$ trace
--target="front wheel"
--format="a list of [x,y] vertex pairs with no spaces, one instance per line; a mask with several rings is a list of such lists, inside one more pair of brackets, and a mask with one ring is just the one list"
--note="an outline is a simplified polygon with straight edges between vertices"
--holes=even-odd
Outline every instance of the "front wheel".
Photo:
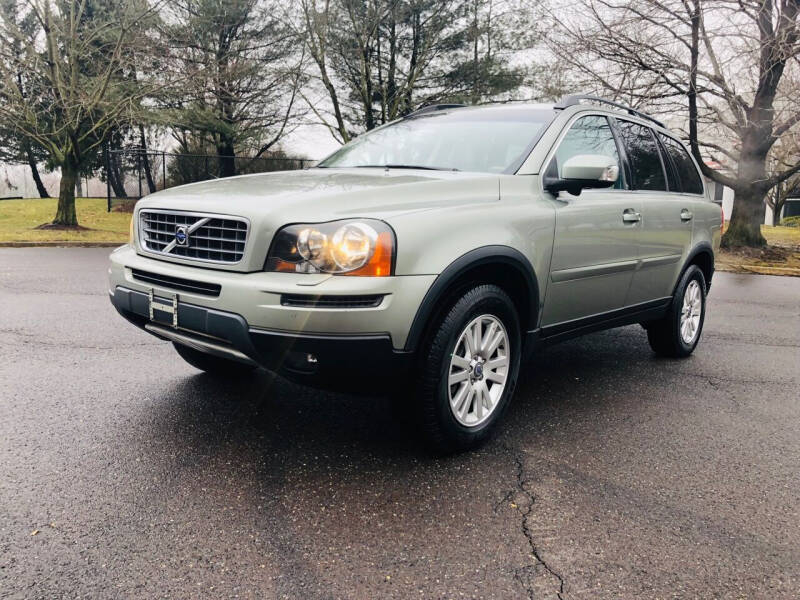
[[175,349],[182,358],[192,366],[211,375],[222,377],[236,377],[248,374],[256,368],[254,365],[244,363],[208,354],[194,349],[188,346],[173,342]]
[[696,265],[692,265],[684,273],[677,287],[671,304],[665,317],[658,321],[647,325],[648,340],[653,351],[658,355],[677,358],[689,356],[699,342],[704,322],[706,302],[706,283],[702,272]]
[[516,385],[521,355],[521,339],[519,319],[513,302],[503,290],[493,285],[480,285],[468,291],[456,301],[435,329],[430,333],[421,358],[420,371],[422,375],[419,390],[424,429],[429,442],[439,451],[450,452],[472,448],[486,440],[508,406]]

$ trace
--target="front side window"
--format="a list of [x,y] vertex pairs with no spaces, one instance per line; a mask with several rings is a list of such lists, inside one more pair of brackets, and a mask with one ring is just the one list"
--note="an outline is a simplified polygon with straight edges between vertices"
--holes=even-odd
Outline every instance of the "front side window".
[[[561,179],[561,168],[567,160],[575,156],[585,154],[594,154],[613,157],[621,167],[615,139],[606,117],[595,115],[578,118],[561,141],[556,152],[547,169],[547,177]],[[624,185],[623,178],[620,169],[620,175],[614,185],[614,189],[622,189]]]
[[659,134],[661,140],[675,167],[681,188],[684,193],[699,194],[703,194],[703,186],[702,181],[693,161],[684,147],[673,138]]
[[633,190],[646,190],[667,191],[665,174],[656,140],[649,128],[629,121],[619,120],[620,135],[624,144],[631,170]]
[[488,109],[461,109],[428,113],[409,117],[362,135],[350,142],[317,165],[322,168],[393,167],[497,173],[507,172],[520,164],[530,151],[531,146],[554,117],[553,110],[504,107]]

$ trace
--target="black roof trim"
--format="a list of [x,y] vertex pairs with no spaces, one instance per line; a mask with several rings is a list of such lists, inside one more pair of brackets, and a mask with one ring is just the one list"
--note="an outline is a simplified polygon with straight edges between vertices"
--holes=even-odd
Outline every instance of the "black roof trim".
[[564,109],[570,106],[578,105],[585,101],[598,104],[603,104],[611,106],[624,111],[631,115],[639,117],[648,120],[665,129],[667,128],[662,122],[649,115],[638,110],[619,103],[595,96],[589,95],[569,95],[562,98],[558,103],[553,106],[557,109]]

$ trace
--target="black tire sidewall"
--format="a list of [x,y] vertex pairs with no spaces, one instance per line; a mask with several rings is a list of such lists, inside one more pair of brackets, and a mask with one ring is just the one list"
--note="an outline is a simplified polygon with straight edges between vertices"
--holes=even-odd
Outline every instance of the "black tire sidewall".
[[[699,342],[702,333],[706,312],[706,283],[701,269],[695,265],[691,265],[684,273],[673,297],[669,322],[670,331],[674,347],[678,356],[687,356],[692,353]],[[681,315],[685,291],[691,281],[696,281],[700,284],[701,296],[701,313],[696,336],[691,344],[685,343],[680,332],[681,322]]]
[[[519,372],[522,342],[518,315],[511,299],[499,287],[491,285],[481,285],[467,291],[452,307],[433,334],[427,362],[429,367],[428,378],[435,378],[435,384],[429,386],[429,394],[424,394],[423,401],[432,402],[433,415],[444,439],[437,445],[452,449],[460,449],[476,445],[487,438],[496,423],[508,408],[515,389]],[[450,367],[450,357],[461,334],[468,323],[475,318],[485,314],[491,315],[501,321],[508,335],[511,348],[511,361],[507,383],[497,407],[485,422],[475,427],[467,427],[458,422],[451,411],[447,381]],[[434,356],[430,353],[439,351],[440,355]]]

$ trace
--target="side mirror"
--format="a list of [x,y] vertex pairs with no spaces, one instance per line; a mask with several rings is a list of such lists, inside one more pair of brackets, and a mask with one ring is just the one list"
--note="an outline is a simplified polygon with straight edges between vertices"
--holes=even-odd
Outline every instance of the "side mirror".
[[619,175],[619,166],[614,158],[608,156],[588,154],[584,155],[576,155],[565,161],[561,169],[561,178],[545,177],[545,188],[552,193],[556,194],[561,191],[567,191],[574,195],[579,195],[582,189],[589,188],[604,188],[613,186]]

